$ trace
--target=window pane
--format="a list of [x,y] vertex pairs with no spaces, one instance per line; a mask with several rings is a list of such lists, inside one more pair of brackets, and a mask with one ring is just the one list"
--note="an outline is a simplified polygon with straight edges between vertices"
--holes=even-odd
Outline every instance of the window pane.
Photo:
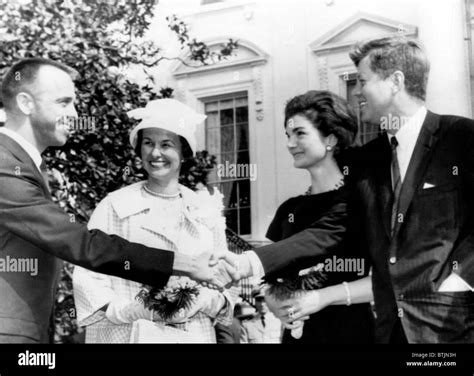
[[245,208],[247,209],[243,209],[239,210],[239,220],[240,234],[242,235],[247,234],[251,234],[251,219],[250,208]]
[[243,151],[245,152],[239,152],[238,155],[237,163],[242,164],[248,164],[250,163],[249,159],[249,155],[248,151]]
[[240,97],[235,99],[235,107],[247,107],[248,105],[248,100],[246,96],[244,97]]
[[230,181],[228,182],[223,184],[224,189],[228,194],[229,199],[227,208],[230,209],[236,209],[238,206],[238,186],[236,181]]
[[234,127],[232,126],[228,126],[226,127],[222,127],[221,130],[221,151],[224,152],[234,152],[235,148],[234,147]]
[[248,121],[248,107],[237,107],[236,110],[236,123],[247,123]]
[[222,110],[231,109],[233,110],[234,108],[234,99],[228,99],[230,100],[225,100],[219,101],[219,108],[222,112]]
[[234,109],[232,108],[230,109],[221,110],[220,115],[220,123],[222,126],[225,125],[230,125],[234,124]]
[[221,149],[220,141],[221,139],[221,135],[220,128],[208,128],[207,131],[207,141],[206,139],[207,146],[207,150],[208,150],[210,154],[216,154],[220,153]]
[[242,180],[238,182],[239,190],[239,203],[238,201],[239,206],[248,207],[250,206],[250,180],[245,179],[247,180]]
[[248,126],[249,125],[245,124],[244,125],[240,125],[236,126],[236,133],[237,137],[236,142],[237,150],[247,150],[249,149],[248,134]]
[[237,210],[225,210],[226,224],[229,228],[238,234],[239,234],[238,223],[237,214]]

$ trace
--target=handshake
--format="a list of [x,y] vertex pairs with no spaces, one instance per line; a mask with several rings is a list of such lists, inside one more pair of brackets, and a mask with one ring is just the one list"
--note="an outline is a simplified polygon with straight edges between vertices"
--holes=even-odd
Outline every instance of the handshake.
[[187,276],[199,282],[206,287],[219,290],[222,290],[238,283],[241,279],[249,277],[253,275],[251,264],[248,256],[244,254],[238,255],[228,251],[224,251],[217,253],[205,253],[198,256],[194,257],[187,274]]

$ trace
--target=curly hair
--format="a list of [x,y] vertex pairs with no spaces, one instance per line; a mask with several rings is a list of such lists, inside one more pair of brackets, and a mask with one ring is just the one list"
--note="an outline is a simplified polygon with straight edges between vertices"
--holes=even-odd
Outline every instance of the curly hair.
[[[182,158],[186,161],[193,158],[193,154],[192,150],[189,144],[185,138],[179,135],[179,138],[181,145]],[[143,140],[143,129],[142,129],[138,131],[137,136],[137,141],[134,150],[137,156],[142,157],[141,154],[141,148]]]
[[400,36],[391,36],[372,40],[356,44],[349,56],[357,67],[361,60],[368,56],[371,70],[379,75],[384,79],[397,70],[403,72],[405,79],[405,85],[407,93],[414,97],[424,101],[426,98],[426,90],[430,66],[428,59],[420,44],[416,41]]
[[326,137],[332,134],[337,138],[338,142],[334,151],[335,155],[353,144],[358,130],[357,119],[351,108],[345,100],[338,96],[328,91],[319,91],[313,90],[294,97],[287,102],[285,109],[285,128],[289,119],[296,115],[302,115],[311,122],[316,129],[317,129]]

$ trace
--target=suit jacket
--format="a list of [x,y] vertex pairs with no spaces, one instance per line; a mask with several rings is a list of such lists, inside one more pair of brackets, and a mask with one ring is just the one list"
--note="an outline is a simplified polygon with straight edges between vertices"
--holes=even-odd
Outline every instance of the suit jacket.
[[[470,292],[438,292],[439,285],[453,272],[459,274],[469,285],[474,286],[474,121],[456,116],[441,116],[428,112],[416,144],[401,190],[397,222],[393,237],[390,236],[392,193],[390,177],[390,147],[385,133],[354,153],[350,169],[353,180],[353,201],[347,196],[346,205],[342,202],[334,208],[336,215],[330,212],[306,230],[286,240],[283,249],[279,243],[272,244],[261,251],[257,250],[266,271],[273,272],[293,262],[290,258],[306,260],[307,266],[325,256],[344,235],[341,225],[347,225],[343,210],[350,216],[357,213],[364,228],[372,263],[372,276],[376,315],[376,338],[378,342],[389,342],[396,321],[399,317],[409,343],[474,342],[474,294]],[[330,237],[331,227],[337,231]],[[425,188],[426,184],[434,185],[430,188]]]
[[[160,251],[138,244],[128,242],[117,236],[110,236],[98,230],[88,231],[85,225],[71,223],[69,216],[53,202],[46,184],[41,174],[30,157],[16,142],[6,135],[0,134],[0,294],[2,301],[0,305],[0,334],[24,336],[39,342],[48,342],[51,338],[51,322],[57,285],[62,259],[92,270],[159,287],[166,284],[172,272],[174,257],[173,252]],[[14,271],[5,264],[14,262],[27,264],[37,259],[37,274],[26,271]]]

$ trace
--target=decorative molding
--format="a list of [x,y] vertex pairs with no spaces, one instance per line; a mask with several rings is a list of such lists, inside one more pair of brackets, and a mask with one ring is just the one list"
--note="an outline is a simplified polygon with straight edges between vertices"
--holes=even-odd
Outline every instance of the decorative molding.
[[264,120],[264,101],[262,76],[261,67],[255,66],[252,70],[253,83],[253,87],[255,102],[255,106],[256,118],[259,122]]
[[[318,53],[333,50],[347,49],[353,45],[359,40],[364,38],[360,38],[354,39],[350,37],[353,35],[359,35],[362,33],[354,33],[367,28],[366,38],[388,35],[395,33],[409,37],[417,37],[418,30],[416,26],[402,22],[400,22],[376,15],[359,12],[332,29],[310,44],[311,51]],[[372,33],[376,30],[376,36]]]
[[[213,47],[223,45],[230,39],[237,40],[238,42],[237,55],[236,59],[226,62],[220,62],[213,64],[194,68],[186,66],[179,61],[174,63],[171,67],[172,75],[178,79],[182,77],[226,69],[233,69],[245,66],[249,66],[253,67],[259,65],[266,64],[269,55],[253,43],[249,41],[240,39],[236,37],[228,37],[226,38],[221,38],[208,41],[204,41],[210,49]],[[239,48],[241,52],[245,51],[250,56],[240,59],[238,58]],[[185,62],[188,55],[186,53],[179,58]]]
[[191,10],[179,12],[178,16],[185,17],[198,17],[202,15],[206,15],[214,13],[224,13],[230,11],[234,11],[240,7],[245,12],[249,7],[253,7],[255,5],[255,1],[241,0],[228,0],[225,1],[196,6]]
[[326,55],[322,55],[324,56],[320,56],[317,58],[318,76],[319,78],[320,90],[327,90],[329,87],[328,66],[328,60]]

